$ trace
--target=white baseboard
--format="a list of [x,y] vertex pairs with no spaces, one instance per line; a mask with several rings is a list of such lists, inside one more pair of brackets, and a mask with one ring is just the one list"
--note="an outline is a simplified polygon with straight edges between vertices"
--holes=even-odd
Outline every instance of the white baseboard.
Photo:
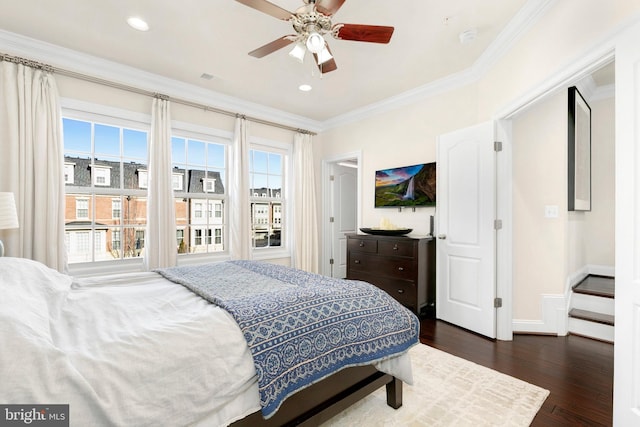
[[543,294],[541,303],[542,305],[542,320],[518,319],[513,319],[513,333],[519,333],[552,334],[554,335],[563,336],[568,333],[568,319],[566,299],[564,295],[547,295]]
[[[597,265],[586,265],[568,277],[565,286],[565,295],[551,294],[545,294],[541,295],[542,319],[512,319],[513,333],[554,334],[552,335],[564,336],[568,334],[569,322],[568,313],[572,296],[571,288],[587,276],[591,274],[604,276],[615,277],[615,268],[611,266]],[[602,312],[608,312],[604,309]]]

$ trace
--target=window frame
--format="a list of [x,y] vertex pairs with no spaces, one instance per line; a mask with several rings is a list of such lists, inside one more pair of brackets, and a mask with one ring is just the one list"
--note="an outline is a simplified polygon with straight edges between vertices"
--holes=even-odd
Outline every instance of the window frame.
[[[67,119],[91,122],[102,125],[118,127],[145,132],[149,141],[151,130],[151,115],[82,101],[65,98],[61,98],[62,119]],[[130,272],[141,271],[143,266],[143,257],[131,257],[94,262],[92,254],[91,261],[72,263],[68,265],[70,274],[79,276],[118,272]],[[92,172],[91,181],[91,186],[85,187],[74,185],[65,185],[65,194],[85,195],[89,198],[103,196],[117,197],[129,195],[147,200],[147,189],[135,189],[113,188],[101,185],[95,186]],[[129,227],[122,224],[118,227],[121,231],[130,228],[134,230],[139,227],[133,226]],[[65,228],[65,235],[76,231],[72,228]],[[89,212],[89,220],[94,221],[95,213]],[[112,238],[105,237],[104,242],[112,243]],[[95,224],[91,230],[95,232],[100,230]],[[119,243],[122,247],[122,232]]]
[[[231,181],[233,163],[233,132],[208,127],[190,123],[173,120],[171,126],[172,136],[209,141],[226,145],[226,159],[224,183],[226,192],[224,196],[221,211],[224,220],[222,228],[211,227],[214,244],[217,240],[219,232],[225,247],[224,251],[196,254],[178,253],[178,265],[184,265],[220,261],[229,259],[230,223],[233,219],[229,217],[229,192],[233,185]],[[291,257],[292,216],[293,202],[290,191],[292,191],[292,157],[293,146],[292,142],[282,142],[251,136],[249,140],[250,149],[257,149],[263,151],[281,150],[285,155],[283,163],[283,197],[278,201],[287,202],[282,205],[283,226],[281,247],[263,248],[251,248],[254,259],[274,259]],[[124,109],[67,98],[61,98],[62,117],[143,131],[150,135],[151,129],[151,115]],[[69,273],[77,276],[119,272],[142,271],[142,256],[109,261],[76,263],[69,265]],[[116,197],[121,196],[120,190],[98,186],[95,195]],[[146,189],[135,188],[127,190],[146,198]],[[76,194],[74,185],[65,185],[65,193]],[[184,187],[181,191],[174,188],[174,198],[187,193]],[[184,226],[178,225],[177,230],[183,230],[183,241],[187,240],[187,234]],[[71,241],[69,230],[65,230],[65,241]],[[185,176],[180,173],[182,186],[186,187]],[[103,240],[110,242],[106,235]],[[214,218],[217,216],[214,207]],[[250,196],[248,188],[246,194]],[[95,227],[92,231],[97,232]],[[122,245],[122,235],[120,239]]]
[[[232,164],[232,133],[184,122],[174,121],[172,125],[172,137],[225,145],[225,164],[223,180],[225,191],[223,195],[215,194],[215,186],[213,192],[206,191],[205,181],[213,182],[205,177],[202,182],[203,188],[203,193],[188,193],[188,184],[184,182],[186,176],[180,172],[173,171],[173,175],[181,175],[184,188],[180,191],[174,190],[174,198],[186,200],[192,199],[191,204],[196,200],[202,204],[201,215],[198,220],[207,222],[213,219],[214,223],[204,224],[198,222],[192,223],[192,218],[187,218],[187,224],[176,224],[176,228],[184,230],[191,228],[191,233],[184,232],[183,240],[188,244],[196,246],[196,230],[201,230],[200,241],[201,246],[207,245],[207,229],[212,230],[210,236],[215,236],[216,229],[220,229],[223,236],[222,244],[224,249],[220,251],[202,252],[194,253],[194,248],[184,253],[178,253],[178,265],[185,265],[211,261],[215,262],[229,259],[230,221],[228,206],[230,184],[230,168]],[[215,222],[215,217],[209,218],[209,202],[222,201],[222,227]],[[172,159],[173,164],[179,163]]]
[[276,141],[258,137],[251,137],[249,140],[249,152],[255,150],[282,155],[282,179],[281,198],[269,197],[265,194],[252,193],[251,182],[249,182],[250,188],[246,189],[246,193],[249,198],[250,209],[253,202],[259,203],[272,202],[280,203],[282,211],[281,216],[281,233],[280,246],[270,247],[253,247],[253,242],[250,242],[252,255],[253,259],[261,260],[281,258],[290,258],[292,254],[292,239],[293,229],[292,218],[293,200],[291,196],[292,186],[292,178],[293,144]]

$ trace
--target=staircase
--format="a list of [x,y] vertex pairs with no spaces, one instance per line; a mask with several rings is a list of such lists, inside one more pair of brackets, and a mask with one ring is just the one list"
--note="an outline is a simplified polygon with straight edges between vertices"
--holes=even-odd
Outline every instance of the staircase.
[[583,336],[607,342],[614,343],[614,318],[615,306],[614,302],[615,290],[615,281],[613,277],[590,275],[572,288],[571,304],[568,329],[570,334]]

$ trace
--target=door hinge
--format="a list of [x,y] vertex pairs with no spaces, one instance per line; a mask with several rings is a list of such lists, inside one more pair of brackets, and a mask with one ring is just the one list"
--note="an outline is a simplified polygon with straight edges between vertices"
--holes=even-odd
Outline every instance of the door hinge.
[[335,222],[335,218],[334,217],[330,217],[329,220],[330,224],[331,223]]
[[501,308],[502,306],[502,298],[495,298],[494,301],[494,308]]
[[332,265],[334,264],[334,260],[332,257],[329,261],[329,264]]
[[494,141],[494,151],[498,152],[502,151],[502,142],[500,141]]
[[334,175],[330,175],[329,178],[330,181],[334,181],[335,180],[335,176]]
[[498,219],[494,220],[494,228],[495,230],[499,230],[502,229],[502,220]]

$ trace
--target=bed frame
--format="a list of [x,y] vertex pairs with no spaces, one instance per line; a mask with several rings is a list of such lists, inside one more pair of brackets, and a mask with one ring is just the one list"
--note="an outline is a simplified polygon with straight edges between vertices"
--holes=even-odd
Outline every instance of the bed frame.
[[256,426],[265,427],[290,426],[316,426],[328,420],[332,417],[379,388],[386,384],[386,392],[387,404],[397,410],[402,404],[402,382],[393,376],[377,371],[372,365],[347,368],[287,398],[274,416],[266,420],[262,416],[260,410],[232,424],[231,427],[252,427]]

